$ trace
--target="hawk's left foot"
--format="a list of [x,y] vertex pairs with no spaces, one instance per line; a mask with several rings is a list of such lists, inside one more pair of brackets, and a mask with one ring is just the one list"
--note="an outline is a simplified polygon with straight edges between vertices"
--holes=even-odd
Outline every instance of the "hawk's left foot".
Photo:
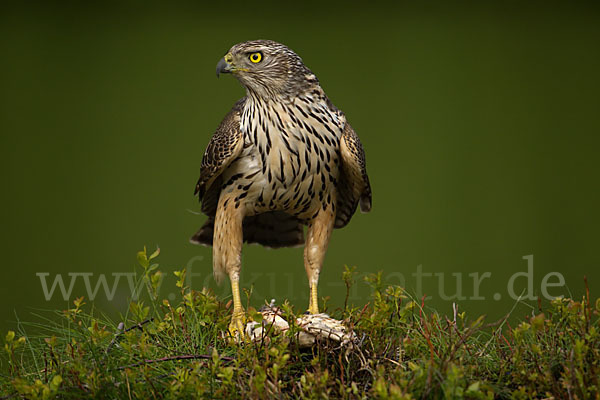
[[316,315],[314,314],[319,314],[318,301],[317,286],[316,284],[311,287],[310,292],[310,300],[308,312],[311,314]]

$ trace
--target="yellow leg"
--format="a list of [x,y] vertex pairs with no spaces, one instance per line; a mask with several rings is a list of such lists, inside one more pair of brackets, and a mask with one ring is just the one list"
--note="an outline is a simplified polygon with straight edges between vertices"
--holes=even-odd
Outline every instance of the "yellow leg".
[[244,335],[245,314],[241,303],[239,287],[239,278],[241,267],[241,257],[243,238],[243,207],[236,207],[235,197],[238,193],[233,192],[220,195],[214,224],[213,253],[213,270],[217,279],[226,272],[230,279],[234,304],[232,318],[229,327],[229,331],[235,339],[242,339]]
[[310,297],[309,310],[308,310],[310,314],[318,314],[319,312],[318,305],[317,284],[313,284],[311,287],[310,292]]
[[237,339],[241,339],[244,337],[245,313],[241,301],[239,289],[239,284],[238,280],[234,278],[231,281],[233,300],[234,306],[233,308],[232,319],[229,326],[229,331],[232,336]]
[[314,314],[319,314],[317,287],[321,269],[334,223],[335,217],[331,204],[326,204],[326,206],[318,213],[316,217],[308,226],[306,242],[304,253],[304,259],[305,267],[310,287],[310,292],[309,313]]

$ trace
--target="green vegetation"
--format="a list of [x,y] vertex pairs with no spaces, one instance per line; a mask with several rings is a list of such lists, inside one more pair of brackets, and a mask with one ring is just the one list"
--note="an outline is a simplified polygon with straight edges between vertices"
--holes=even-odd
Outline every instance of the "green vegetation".
[[[161,273],[153,262],[159,252],[148,256],[144,250],[137,255],[144,272],[139,278],[147,290],[147,299],[133,303],[121,323],[99,315],[80,298],[74,301],[74,307],[36,323],[19,322],[17,331],[5,335],[0,380],[0,398],[50,399],[55,398],[136,398],[141,399],[178,398],[369,398],[392,399],[430,398],[482,399],[503,398],[600,398],[600,351],[599,324],[600,300],[591,303],[589,293],[581,300],[558,299],[514,327],[506,319],[487,324],[482,316],[474,319],[457,310],[450,318],[426,308],[422,301],[410,297],[399,287],[382,287],[380,275],[370,275],[365,282],[373,288],[371,301],[363,307],[329,311],[333,317],[345,320],[357,333],[360,343],[352,348],[339,348],[333,343],[322,342],[308,350],[298,348],[295,338],[296,326],[285,334],[270,333],[269,342],[236,344],[224,335],[230,318],[231,303],[219,300],[208,290],[195,291],[185,287],[185,271],[176,272],[182,296],[176,304],[158,297]],[[347,268],[342,277],[349,288],[354,284],[355,270]],[[295,310],[286,302],[281,306],[286,320],[293,321]],[[260,319],[260,314],[248,307],[248,318]]]

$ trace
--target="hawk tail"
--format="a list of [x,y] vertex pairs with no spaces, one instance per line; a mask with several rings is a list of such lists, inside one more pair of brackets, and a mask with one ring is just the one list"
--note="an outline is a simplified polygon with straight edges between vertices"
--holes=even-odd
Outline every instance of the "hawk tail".
[[190,238],[190,242],[194,244],[202,245],[207,246],[212,246],[213,241],[214,227],[214,221],[215,223],[214,217],[210,217],[194,235]]
[[246,217],[243,223],[243,236],[244,242],[259,244],[270,248],[293,247],[304,245],[304,228],[302,223],[296,218],[282,211],[274,211]]
[[[299,246],[304,244],[304,229],[302,223],[292,216],[284,212],[274,211],[251,216],[245,217],[243,223],[243,240],[247,243],[256,243],[271,248],[292,247]],[[211,216],[198,231],[190,239],[190,243],[208,246],[213,246],[214,225],[215,219]]]

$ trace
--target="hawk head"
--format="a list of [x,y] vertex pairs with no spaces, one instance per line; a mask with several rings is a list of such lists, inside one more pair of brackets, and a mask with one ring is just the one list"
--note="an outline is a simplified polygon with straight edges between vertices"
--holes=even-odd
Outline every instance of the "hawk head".
[[257,40],[235,44],[224,57],[218,62],[216,70],[217,76],[221,73],[232,73],[251,94],[265,98],[280,96],[293,96],[305,90],[318,82],[315,76],[303,63],[301,58],[285,45],[269,40]]

